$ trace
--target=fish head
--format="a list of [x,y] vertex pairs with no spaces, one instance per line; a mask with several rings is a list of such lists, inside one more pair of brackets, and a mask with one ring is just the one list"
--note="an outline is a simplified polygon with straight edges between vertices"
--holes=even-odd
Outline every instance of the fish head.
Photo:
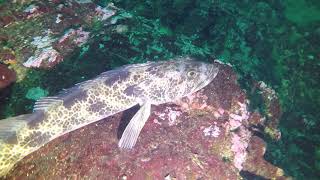
[[170,61],[162,62],[162,64],[158,64],[149,69],[149,73],[153,75],[150,80],[147,84],[151,96],[156,97],[161,97],[161,102],[160,103],[172,101],[184,97],[201,89],[210,83],[216,76],[219,70],[216,65],[198,61],[188,57],[183,57]]
[[189,94],[193,93],[203,88],[209,84],[217,75],[220,69],[216,66],[218,65],[198,61],[190,59],[190,60],[178,62],[179,70],[181,75],[180,76],[180,81],[177,82],[181,84],[176,85],[181,88],[183,93],[181,96],[185,96]]

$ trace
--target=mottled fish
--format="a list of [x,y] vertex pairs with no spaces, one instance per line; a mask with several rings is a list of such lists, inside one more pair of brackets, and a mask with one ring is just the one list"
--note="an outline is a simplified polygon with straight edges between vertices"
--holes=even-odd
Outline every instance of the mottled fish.
[[172,102],[187,95],[199,90],[211,82],[218,73],[218,69],[215,65],[196,61],[188,57],[180,57],[171,61],[149,62],[142,64],[136,64],[124,66],[117,69],[105,72],[93,79],[80,83],[69,89],[65,90],[57,96],[47,97],[38,100],[35,104],[33,113],[5,119],[0,121],[0,176],[5,176],[14,165],[24,157],[33,152],[52,140],[69,132],[112,115],[130,108],[136,105],[140,105],[140,108],[130,121],[123,133],[118,145],[121,148],[131,149],[135,144],[140,133],[150,114],[151,105],[156,105],[168,102]]

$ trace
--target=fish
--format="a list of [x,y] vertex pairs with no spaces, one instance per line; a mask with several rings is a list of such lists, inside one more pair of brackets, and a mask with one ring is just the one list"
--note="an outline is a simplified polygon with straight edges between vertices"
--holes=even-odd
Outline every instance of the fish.
[[36,102],[32,113],[9,118],[0,121],[0,177],[5,175],[13,168],[16,163],[29,154],[37,150],[54,139],[82,127],[133,107],[139,105],[139,109],[126,126],[118,143],[119,149],[132,149],[137,142],[138,137],[143,127],[151,114],[151,106],[172,102],[195,92],[206,86],[215,78],[219,71],[218,65],[210,63],[202,62],[190,57],[177,57],[170,60],[148,62],[139,64],[132,64],[120,67],[116,69],[105,72],[90,80],[82,82],[62,91],[55,96],[44,97]]

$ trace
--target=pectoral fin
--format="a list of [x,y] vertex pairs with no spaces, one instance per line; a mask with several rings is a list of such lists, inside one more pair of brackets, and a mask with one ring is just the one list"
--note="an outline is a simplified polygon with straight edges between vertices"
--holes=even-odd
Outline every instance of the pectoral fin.
[[144,103],[130,121],[123,133],[118,145],[120,148],[127,149],[131,149],[135,145],[139,135],[143,127],[148,119],[150,115],[151,108],[151,104],[149,103]]

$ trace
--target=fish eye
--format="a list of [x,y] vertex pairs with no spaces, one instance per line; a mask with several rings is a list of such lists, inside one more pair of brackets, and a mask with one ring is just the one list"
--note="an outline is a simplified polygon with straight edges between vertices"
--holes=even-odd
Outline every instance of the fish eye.
[[188,77],[195,77],[196,73],[195,71],[190,71],[187,73]]

